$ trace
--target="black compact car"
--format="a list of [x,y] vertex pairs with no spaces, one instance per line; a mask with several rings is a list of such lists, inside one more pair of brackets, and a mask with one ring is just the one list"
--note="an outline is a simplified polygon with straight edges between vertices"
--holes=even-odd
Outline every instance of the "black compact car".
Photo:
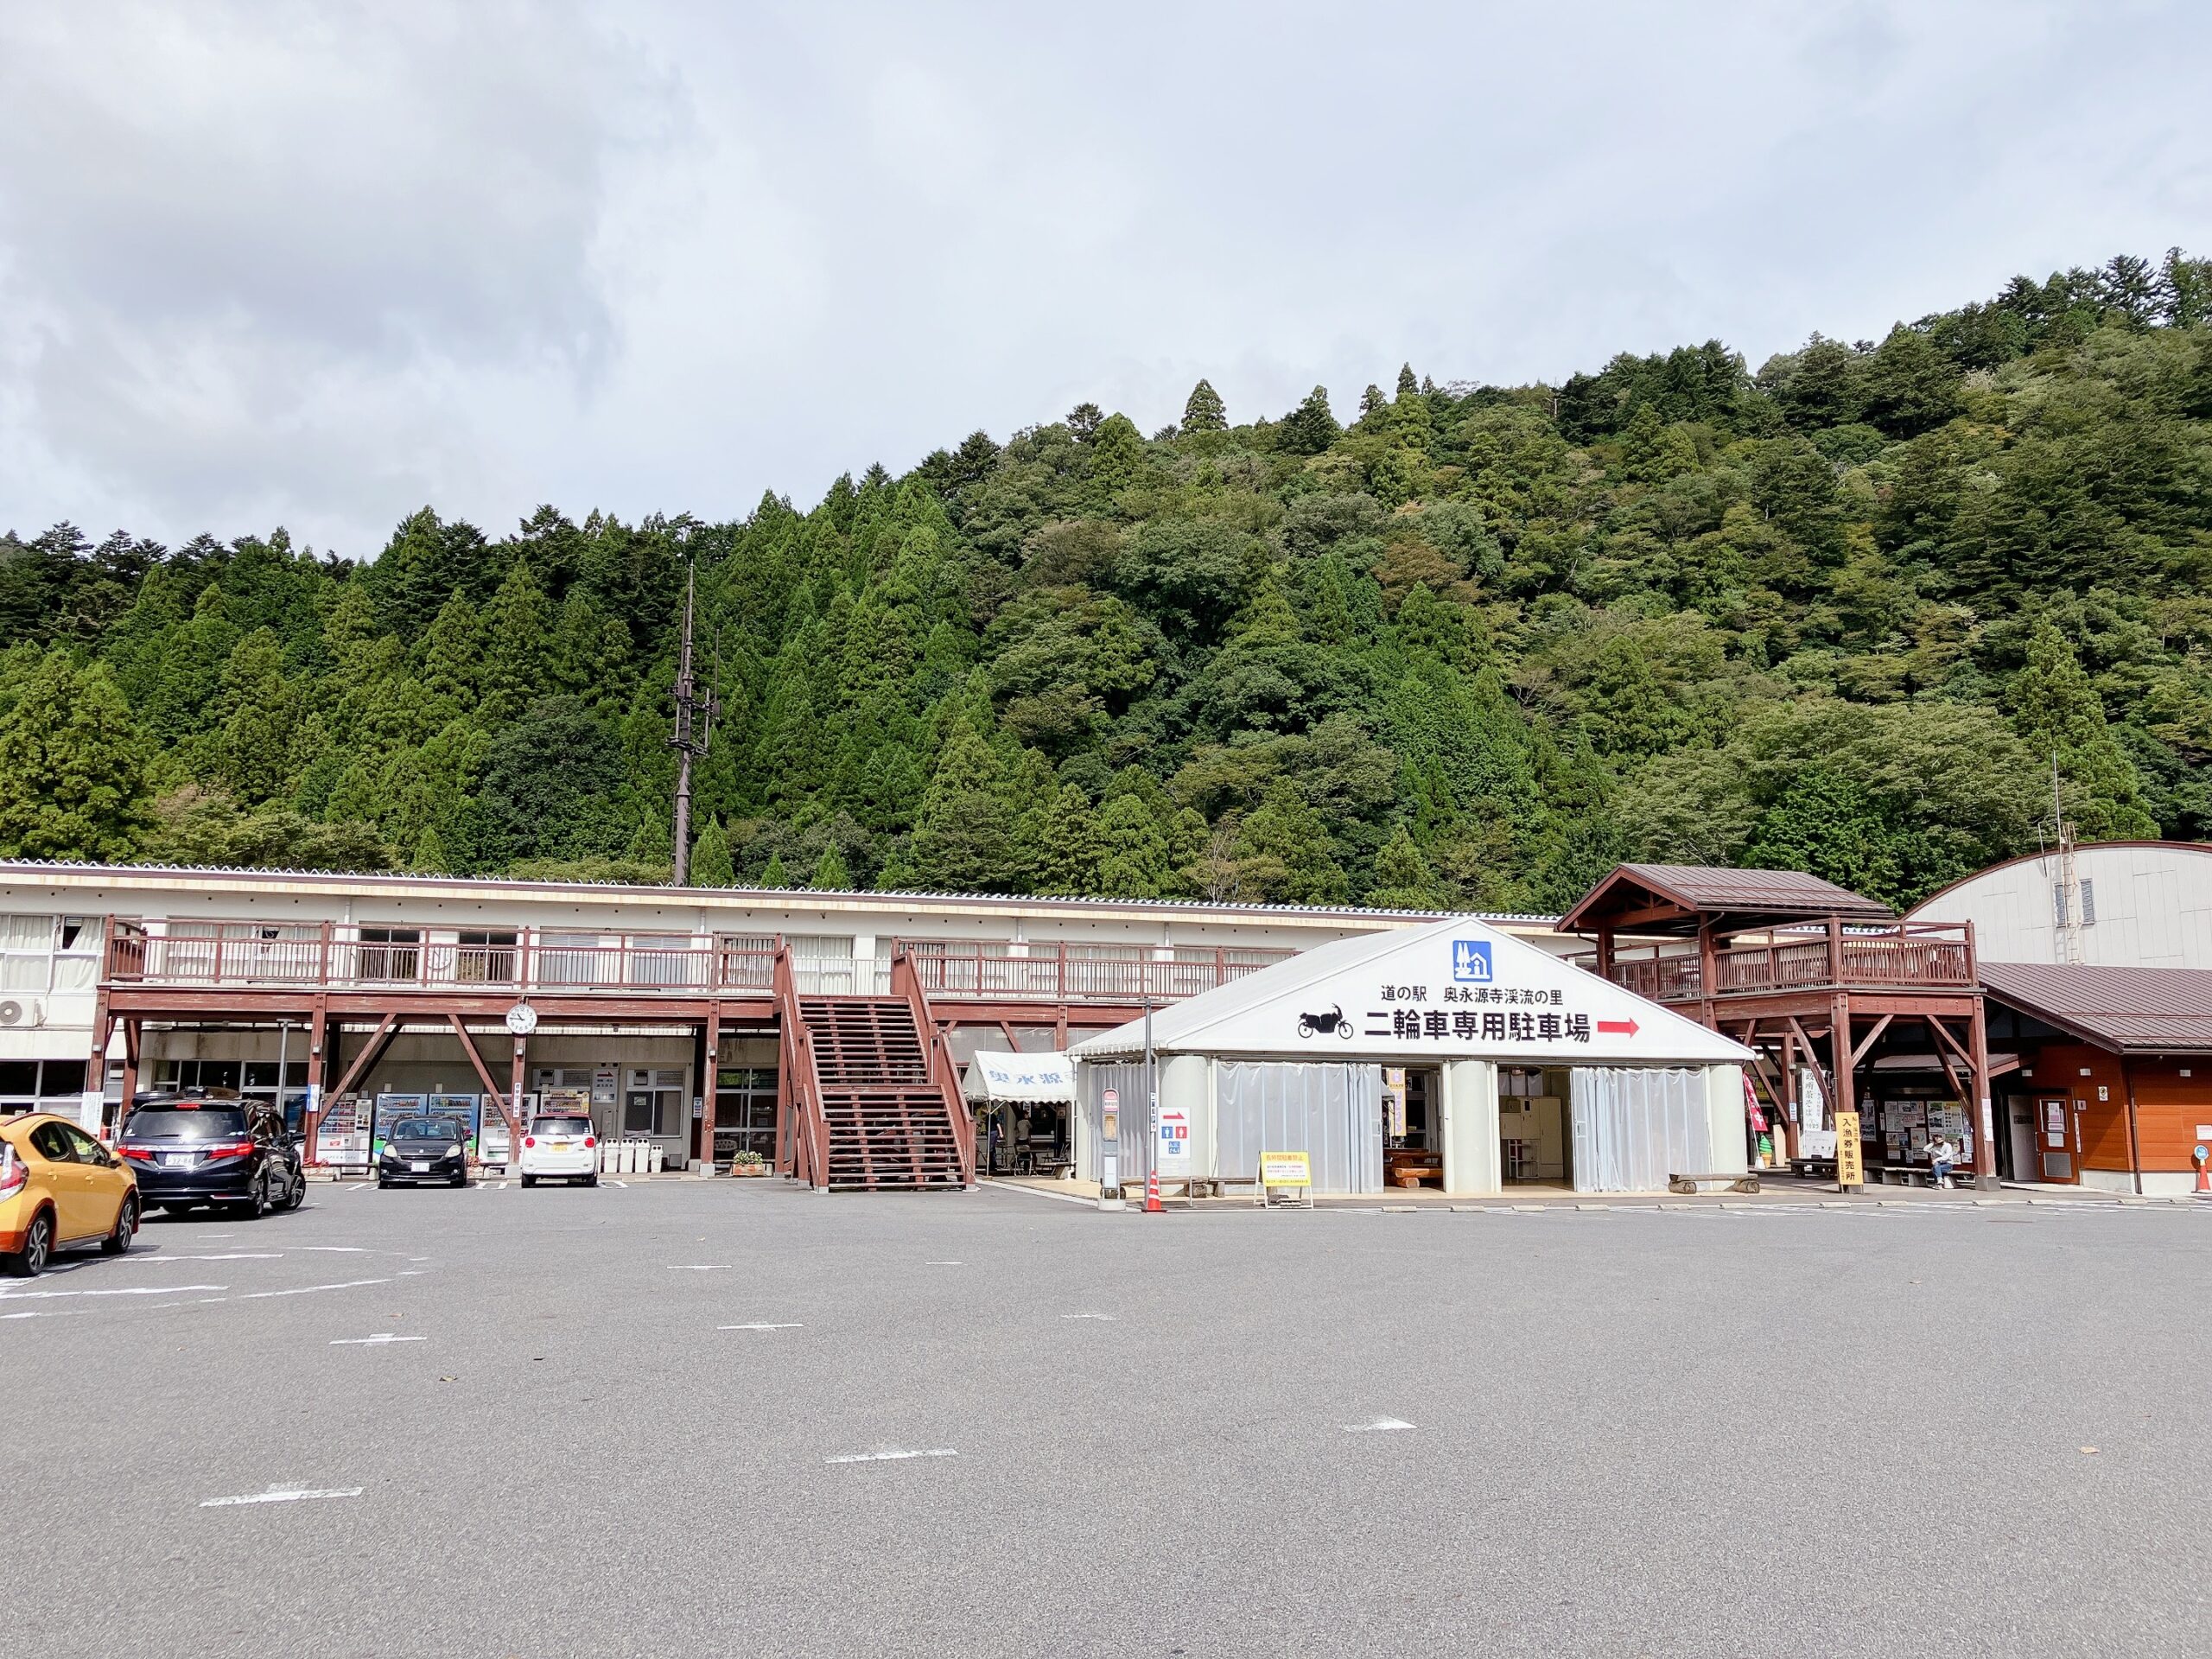
[[140,1096],[119,1128],[114,1147],[136,1177],[143,1205],[179,1213],[200,1206],[220,1206],[258,1218],[275,1210],[297,1208],[305,1198],[306,1184],[297,1145],[276,1109],[256,1101],[189,1094]]
[[378,1186],[423,1182],[441,1182],[459,1187],[467,1182],[466,1128],[454,1119],[426,1116],[404,1117],[392,1123],[377,1166]]

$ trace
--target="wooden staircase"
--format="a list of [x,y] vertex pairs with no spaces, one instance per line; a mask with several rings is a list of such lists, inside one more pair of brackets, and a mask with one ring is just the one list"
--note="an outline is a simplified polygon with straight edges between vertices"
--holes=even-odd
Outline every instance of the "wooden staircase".
[[784,1023],[785,1096],[797,1114],[789,1172],[827,1191],[957,1190],[973,1184],[973,1129],[943,1039],[930,1016],[918,982],[903,958],[894,961],[892,996],[801,995],[785,959],[779,954],[776,982],[779,1013]]

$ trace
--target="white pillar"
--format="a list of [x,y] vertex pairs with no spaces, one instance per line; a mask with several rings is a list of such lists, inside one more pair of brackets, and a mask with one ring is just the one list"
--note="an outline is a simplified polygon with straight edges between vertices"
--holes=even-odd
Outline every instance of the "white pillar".
[[1469,1059],[1448,1061],[1440,1067],[1445,1192],[1451,1194],[1486,1195],[1503,1192],[1499,1162],[1499,1122],[1497,1066],[1490,1061]]
[[1748,1171],[1745,1121],[1745,1103],[1742,1067],[1732,1065],[1713,1065],[1705,1068],[1711,1152],[1707,1168],[1713,1173],[1740,1173]]
[[1159,1063],[1160,1102],[1163,1110],[1177,1107],[1187,1112],[1191,1128],[1190,1166],[1193,1180],[1211,1176],[1215,1141],[1211,1083],[1211,1060],[1200,1055],[1162,1056]]

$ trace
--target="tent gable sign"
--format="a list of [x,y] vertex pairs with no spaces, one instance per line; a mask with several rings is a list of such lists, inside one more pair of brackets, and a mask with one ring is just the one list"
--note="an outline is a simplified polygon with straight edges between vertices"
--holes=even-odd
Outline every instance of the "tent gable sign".
[[1733,1059],[1740,1053],[1729,1040],[1537,949],[1465,921],[1406,937],[1403,948],[1382,953],[1225,1017],[1189,1037],[1226,1052],[1309,1051],[1316,1059],[1349,1053],[1505,1058],[1539,1064]]

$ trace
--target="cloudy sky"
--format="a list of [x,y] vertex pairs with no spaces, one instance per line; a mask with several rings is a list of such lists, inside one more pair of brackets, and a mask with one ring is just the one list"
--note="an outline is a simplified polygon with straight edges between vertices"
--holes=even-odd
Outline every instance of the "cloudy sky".
[[896,470],[980,426],[1000,438],[1088,398],[1157,428],[1205,373],[1239,418],[1281,411],[1320,381],[1343,410],[1405,359],[1439,379],[1554,380],[1610,356],[1720,336],[1757,362],[1818,329],[1850,339],[1995,289],[2007,276],[2212,240],[2212,10],[2201,3],[1770,4],[1711,0],[1116,5],[1109,7],[467,0],[72,3],[0,7],[0,528],[232,536],[282,525],[323,550],[372,556],[401,515],[427,503],[501,531],[535,506],[741,516],[767,487],[809,505],[836,474],[880,460]]

